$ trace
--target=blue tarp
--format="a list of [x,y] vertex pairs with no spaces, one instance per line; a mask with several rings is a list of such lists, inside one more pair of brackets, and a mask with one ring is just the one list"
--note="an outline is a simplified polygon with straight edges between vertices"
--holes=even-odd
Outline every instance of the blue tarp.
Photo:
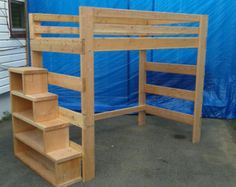
[[[207,0],[190,1],[180,0],[101,0],[62,0],[58,1],[40,0],[28,0],[28,9],[29,13],[50,13],[78,15],[78,6],[88,6],[129,9],[167,12],[186,13],[209,14],[209,29],[207,45],[207,52],[205,78],[204,92],[203,113],[203,117],[221,118],[225,118],[229,119],[236,118],[236,14],[236,0]],[[101,52],[95,53],[95,111],[98,112],[121,108],[136,105],[138,99],[137,95],[138,87],[138,51],[132,51],[128,52],[120,51],[118,52]],[[80,74],[80,62],[79,55],[48,53],[44,53],[43,58],[44,64],[50,71],[79,76]],[[178,49],[176,50],[154,50],[148,51],[148,60],[152,61],[190,64],[196,64],[196,50],[192,49]],[[165,73],[148,73],[148,82],[154,84],[170,86],[177,88],[183,88],[193,90],[195,78],[191,76],[178,75]],[[149,104],[187,113],[193,113],[193,103],[187,101],[160,96],[148,95],[147,100]],[[51,86],[50,91],[59,94],[59,101],[60,105],[74,110],[80,110],[80,93],[56,87]]]

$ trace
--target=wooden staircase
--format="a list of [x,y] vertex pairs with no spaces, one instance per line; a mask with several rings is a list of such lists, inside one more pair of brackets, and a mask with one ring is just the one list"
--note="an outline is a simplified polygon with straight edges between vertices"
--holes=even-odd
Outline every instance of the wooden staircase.
[[54,186],[66,186],[82,180],[81,179],[81,167],[82,151],[81,146],[69,140],[69,126],[68,122],[60,118],[59,114],[58,99],[57,95],[48,92],[48,73],[46,69],[33,67],[25,67],[23,68],[14,68],[10,69],[11,94],[13,121],[13,129],[14,151],[17,158],[18,158],[44,178]]

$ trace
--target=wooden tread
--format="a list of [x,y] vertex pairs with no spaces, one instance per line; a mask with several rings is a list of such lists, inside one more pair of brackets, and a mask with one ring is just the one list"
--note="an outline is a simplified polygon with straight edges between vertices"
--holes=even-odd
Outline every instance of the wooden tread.
[[11,94],[25,99],[35,102],[40,101],[52,100],[57,99],[58,99],[58,96],[55,94],[48,92],[37,94],[26,95],[22,93],[24,92],[20,91],[16,91],[15,90],[11,91]]
[[19,68],[9,68],[9,72],[21,74],[36,74],[47,73],[47,70],[43,68],[33,67],[21,67]]
[[36,129],[37,130],[33,130],[17,133],[15,134],[15,138],[17,139],[31,148],[45,156],[52,161],[58,163],[65,162],[65,161],[80,157],[82,156],[82,151],[81,147],[79,146],[77,147],[80,147],[80,149],[75,149],[71,147],[61,149],[47,153],[44,152],[43,134],[41,133]]
[[13,116],[30,124],[43,131],[48,131],[66,127],[69,126],[69,123],[66,121],[60,118],[57,118],[52,120],[40,122],[34,122],[33,119],[33,115],[32,110],[26,110],[28,111],[20,112],[15,112],[14,111]]
[[77,150],[71,147],[67,147],[69,148],[62,149],[55,151],[47,153],[48,157],[52,159],[53,161],[57,163],[62,162],[73,159],[79,157],[83,156],[82,155],[82,151],[81,147],[79,151],[77,148]]

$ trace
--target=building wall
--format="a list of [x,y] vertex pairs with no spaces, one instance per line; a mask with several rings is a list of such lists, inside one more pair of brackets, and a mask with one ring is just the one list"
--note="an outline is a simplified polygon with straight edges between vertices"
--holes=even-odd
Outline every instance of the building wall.
[[26,43],[24,39],[11,38],[10,35],[9,27],[8,4],[8,0],[0,0],[0,119],[4,111],[9,111],[9,79],[8,68],[10,67],[14,67],[25,66],[26,64],[26,50],[25,45]]

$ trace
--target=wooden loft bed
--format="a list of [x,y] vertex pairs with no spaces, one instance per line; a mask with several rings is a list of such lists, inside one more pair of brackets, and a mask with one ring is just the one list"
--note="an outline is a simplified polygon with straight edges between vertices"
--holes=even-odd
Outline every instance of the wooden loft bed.
[[[81,113],[59,107],[59,114],[60,118],[72,124],[82,128],[82,143],[81,147],[82,157],[82,177],[83,181],[87,181],[95,177],[95,150],[94,125],[96,120],[108,118],[126,114],[138,112],[138,124],[142,126],[145,122],[145,115],[150,114],[177,121],[192,126],[193,130],[192,137],[192,142],[197,144],[200,140],[202,103],[203,91],[206,44],[208,18],[204,15],[199,15],[168,13],[127,10],[112,9],[85,7],[80,7],[80,15],[78,16],[43,14],[29,14],[30,30],[30,38],[31,60],[33,68],[38,68],[42,70],[42,51],[51,52],[80,54],[81,62],[81,77],[75,77],[51,72],[47,72],[47,84],[53,85],[81,92],[81,101],[82,99]],[[94,52],[99,51],[115,51],[118,50],[139,50],[139,102],[138,106],[118,110],[95,114],[94,109],[94,76]],[[198,48],[198,55],[196,61],[196,65],[192,65],[157,63],[147,62],[146,50],[155,49],[173,49],[176,48]],[[152,85],[146,82],[146,71],[151,71],[166,72],[178,74],[184,74],[196,76],[196,82],[195,91]],[[146,93],[161,95],[193,101],[194,103],[194,114],[191,115],[148,105],[145,101]],[[80,27],[50,26],[44,26],[40,24],[43,22],[69,22],[80,23]],[[45,34],[68,34],[74,37],[45,37]],[[198,27],[181,26],[175,25],[181,23],[199,23]],[[13,69],[11,73],[16,72]],[[78,38],[74,38],[75,34]],[[109,35],[113,37],[106,37]]]

